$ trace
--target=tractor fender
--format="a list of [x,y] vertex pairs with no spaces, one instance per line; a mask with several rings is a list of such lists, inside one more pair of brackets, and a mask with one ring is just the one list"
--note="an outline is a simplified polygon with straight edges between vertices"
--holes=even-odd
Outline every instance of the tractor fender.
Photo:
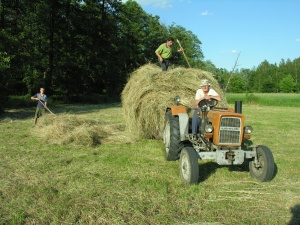
[[188,116],[186,107],[182,106],[173,106],[169,108],[171,111],[173,116],[178,116],[179,120],[180,136],[180,140],[183,141],[187,139],[186,136],[188,134],[189,120],[189,116]]
[[171,110],[173,116],[175,116],[179,114],[180,113],[187,113],[187,111],[186,107],[182,106],[173,106],[169,108],[167,108]]
[[180,113],[178,115],[179,118],[180,136],[181,141],[183,141],[187,139],[186,137],[188,133],[189,121],[189,119],[188,114]]

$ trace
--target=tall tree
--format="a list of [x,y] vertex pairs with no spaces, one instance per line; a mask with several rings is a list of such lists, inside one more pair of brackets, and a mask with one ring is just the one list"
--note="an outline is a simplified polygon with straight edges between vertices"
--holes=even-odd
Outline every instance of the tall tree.
[[[168,27],[169,34],[174,38],[180,40],[180,42],[182,46],[187,57],[187,60],[191,66],[192,67],[199,66],[199,62],[203,60],[203,54],[200,45],[202,44],[198,37],[190,31],[179,25],[173,24],[172,25]],[[186,66],[187,68],[187,63],[185,57],[182,56],[182,54],[175,54],[174,57],[174,61],[180,65],[182,66]],[[203,65],[202,63],[201,66]]]
[[122,9],[121,24],[122,45],[123,55],[120,53],[126,68],[136,68],[146,63],[150,62],[157,61],[156,57],[154,53],[155,50],[161,42],[166,40],[168,32],[166,27],[160,24],[158,16],[153,17],[153,16],[144,12],[142,8],[135,1],[129,0],[124,4]]
[[240,76],[236,74],[234,75],[233,75],[230,81],[228,88],[228,92],[235,93],[242,93],[246,91],[246,87],[244,79]]
[[299,92],[300,90],[300,57],[298,58],[293,60],[294,70],[294,76],[295,84],[296,92]]
[[6,86],[7,83],[6,78],[7,80],[7,76],[4,76],[4,75],[9,68],[10,66],[10,57],[8,57],[6,52],[0,52],[0,72],[1,76],[0,81],[0,114],[6,108],[7,104],[7,99],[9,92],[7,91],[9,91]]
[[280,81],[280,90],[284,93],[292,93],[294,91],[295,85],[293,78],[291,75],[289,75],[285,77]]

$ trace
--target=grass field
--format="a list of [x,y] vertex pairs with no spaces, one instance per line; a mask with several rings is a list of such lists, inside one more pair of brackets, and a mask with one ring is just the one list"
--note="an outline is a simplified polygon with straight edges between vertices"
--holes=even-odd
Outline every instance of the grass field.
[[[151,140],[145,139],[134,142],[127,138],[120,104],[93,105],[59,105],[50,107],[52,111],[58,114],[64,112],[74,115],[78,115],[107,124],[113,132],[109,135],[97,147],[88,147],[77,145],[53,145],[40,140],[38,133],[43,132],[43,126],[32,128],[33,122],[34,108],[8,110],[2,117],[0,123],[0,224],[152,224],[208,224],[212,225],[259,224],[296,225],[300,224],[300,159],[298,138],[300,133],[299,120],[300,108],[293,106],[288,107],[268,106],[256,103],[243,103],[243,113],[246,117],[246,122],[254,128],[252,138],[255,144],[264,144],[272,150],[276,165],[276,174],[271,182],[261,183],[252,178],[249,173],[237,167],[222,167],[211,161],[199,161],[201,183],[189,186],[182,183],[180,179],[178,162],[167,162],[164,157],[162,140]],[[235,96],[227,96],[231,104]],[[267,98],[259,94],[259,98]]]
[[229,103],[234,103],[235,100],[239,100],[245,103],[253,104],[257,104],[263,106],[275,106],[284,107],[282,106],[289,107],[300,107],[300,95],[295,93],[296,94],[288,93],[290,94],[282,93],[263,93],[265,94],[257,93],[250,93],[244,94],[246,93],[237,94],[231,93],[226,95],[227,99]]

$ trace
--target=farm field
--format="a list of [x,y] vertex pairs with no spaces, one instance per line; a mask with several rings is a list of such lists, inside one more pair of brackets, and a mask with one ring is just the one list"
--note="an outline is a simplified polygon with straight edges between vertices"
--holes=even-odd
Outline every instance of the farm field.
[[226,95],[227,99],[229,103],[234,103],[235,100],[240,100],[244,102],[245,103],[267,106],[291,107],[300,107],[300,98],[299,94],[293,93],[263,93],[235,93],[231,93]]
[[[300,128],[298,124],[300,110],[298,96],[285,97],[282,106],[272,105],[274,97],[253,94],[260,99],[265,99],[265,103],[254,102],[242,103],[247,125],[252,125],[254,129],[252,136],[254,143],[268,146],[273,152],[276,165],[275,177],[269,182],[261,183],[251,177],[249,173],[238,167],[219,166],[212,161],[199,161],[200,173],[200,183],[195,185],[184,185],[180,179],[178,161],[172,162],[165,161],[163,140],[151,139],[132,140],[126,132],[121,104],[83,105],[57,105],[49,108],[57,115],[52,116],[54,120],[62,113],[95,121],[106,131],[98,145],[87,146],[76,143],[57,144],[41,139],[40,134],[45,131],[46,125],[42,125],[32,128],[35,108],[17,109],[10,109],[0,118],[0,224],[166,224],[224,224],[229,225],[236,224],[283,224],[296,225],[300,224],[300,167],[299,140]],[[227,95],[230,106],[237,96]]]

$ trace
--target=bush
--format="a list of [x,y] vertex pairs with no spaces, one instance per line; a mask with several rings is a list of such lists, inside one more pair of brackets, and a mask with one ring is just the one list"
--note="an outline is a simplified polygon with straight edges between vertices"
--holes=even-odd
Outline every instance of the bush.
[[5,108],[7,108],[8,104],[8,91],[4,86],[0,84],[0,114],[3,113]]
[[256,104],[260,103],[259,102],[259,97],[254,95],[253,93],[246,93],[245,103]]
[[71,104],[75,103],[90,104],[100,104],[107,103],[120,102],[120,96],[115,95],[115,96],[102,95],[98,94],[92,93],[91,94],[83,95],[70,95],[66,96],[62,95],[55,95],[51,96],[51,99],[56,103],[64,103]]
[[32,107],[36,105],[36,101],[33,101],[29,98],[32,96],[26,95],[24,96],[9,96],[8,99],[8,107],[6,108],[17,108],[28,107]]

